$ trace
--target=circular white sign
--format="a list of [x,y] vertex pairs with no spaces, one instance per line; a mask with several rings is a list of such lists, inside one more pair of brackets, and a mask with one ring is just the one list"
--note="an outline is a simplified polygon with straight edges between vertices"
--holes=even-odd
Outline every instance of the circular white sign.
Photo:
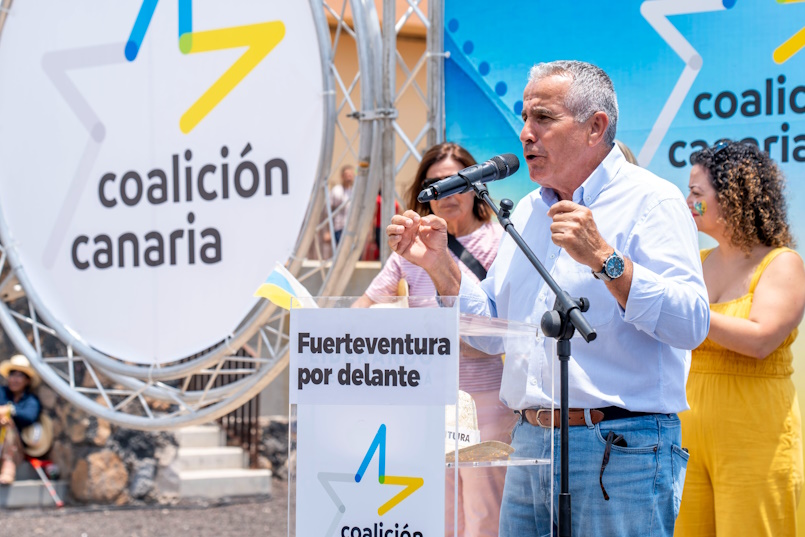
[[316,178],[323,131],[322,61],[309,2],[278,0],[228,2],[84,1],[56,2],[31,0],[14,4],[0,37],[0,198],[6,228],[32,286],[53,317],[102,352],[136,363],[164,363],[196,353],[228,337],[256,303],[253,294],[277,261],[284,262],[292,252]]

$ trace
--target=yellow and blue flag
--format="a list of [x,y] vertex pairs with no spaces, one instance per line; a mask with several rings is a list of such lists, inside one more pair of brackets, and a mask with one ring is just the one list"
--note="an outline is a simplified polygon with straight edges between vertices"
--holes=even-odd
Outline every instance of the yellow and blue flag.
[[269,275],[266,280],[256,291],[254,296],[263,297],[279,307],[289,310],[293,307],[308,307],[314,303],[310,294],[304,286],[280,264],[276,262],[274,270]]

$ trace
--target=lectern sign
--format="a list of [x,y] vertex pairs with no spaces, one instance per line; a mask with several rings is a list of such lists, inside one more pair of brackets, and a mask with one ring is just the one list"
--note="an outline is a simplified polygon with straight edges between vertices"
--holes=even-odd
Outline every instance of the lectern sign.
[[303,404],[412,404],[452,404],[455,400],[457,381],[453,362],[458,358],[458,320],[455,310],[448,308],[423,308],[414,310],[402,309],[303,309],[292,311],[290,369],[291,373],[290,402]]
[[99,350],[138,363],[166,362],[201,351],[230,335],[255,304],[252,292],[276,261],[284,262],[293,250],[314,183],[323,131],[322,66],[313,16],[308,2],[263,1],[217,2],[93,1],[49,2],[33,0],[14,3],[0,38],[0,205],[4,221],[32,287],[53,316]]
[[291,315],[290,397],[296,408],[296,494],[295,535],[350,536],[436,536],[444,533],[445,469],[445,405],[457,402],[458,312],[455,308],[381,309],[328,309],[293,309]]

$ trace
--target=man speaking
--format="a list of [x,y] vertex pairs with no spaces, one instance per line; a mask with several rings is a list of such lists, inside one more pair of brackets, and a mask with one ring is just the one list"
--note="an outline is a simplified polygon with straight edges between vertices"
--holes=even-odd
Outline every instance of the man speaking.
[[[591,305],[585,316],[598,334],[593,342],[575,341],[569,365],[569,478],[572,501],[572,534],[579,536],[672,536],[680,499],[688,455],[680,445],[680,423],[675,413],[687,409],[685,386],[691,350],[706,338],[709,324],[709,306],[701,272],[696,229],[682,193],[674,185],[627,161],[614,143],[618,113],[616,94],[607,73],[592,64],[574,61],[559,61],[533,66],[523,97],[523,127],[520,137],[530,178],[541,186],[519,202],[510,219],[559,285],[574,297],[587,297]],[[506,235],[486,279],[476,286],[467,281],[449,255],[445,222],[433,215],[423,217],[410,211],[394,216],[387,230],[391,249],[427,270],[441,296],[472,296],[473,313],[538,324],[544,312],[551,309],[556,298],[511,238]],[[552,402],[551,365],[555,357],[555,340],[539,337],[529,356],[511,356],[505,361],[500,399],[520,415],[511,443],[519,457],[549,458],[552,444],[559,454],[559,436],[551,430],[551,404],[558,406],[559,388]],[[500,520],[500,536],[550,535],[551,479],[558,494],[560,461],[556,460],[553,476],[547,467],[510,467],[507,474]],[[553,422],[559,424],[559,410]]]

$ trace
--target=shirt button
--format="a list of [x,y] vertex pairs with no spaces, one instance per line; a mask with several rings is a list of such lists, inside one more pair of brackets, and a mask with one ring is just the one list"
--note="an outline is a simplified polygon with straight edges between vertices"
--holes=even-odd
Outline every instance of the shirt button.
[[554,254],[550,254],[550,257],[551,259],[555,259],[556,255]]
[[530,378],[530,384],[533,385],[537,385],[537,381],[536,378],[532,378],[531,380]]
[[586,203],[590,203],[591,199],[590,196],[586,196],[584,199]]

